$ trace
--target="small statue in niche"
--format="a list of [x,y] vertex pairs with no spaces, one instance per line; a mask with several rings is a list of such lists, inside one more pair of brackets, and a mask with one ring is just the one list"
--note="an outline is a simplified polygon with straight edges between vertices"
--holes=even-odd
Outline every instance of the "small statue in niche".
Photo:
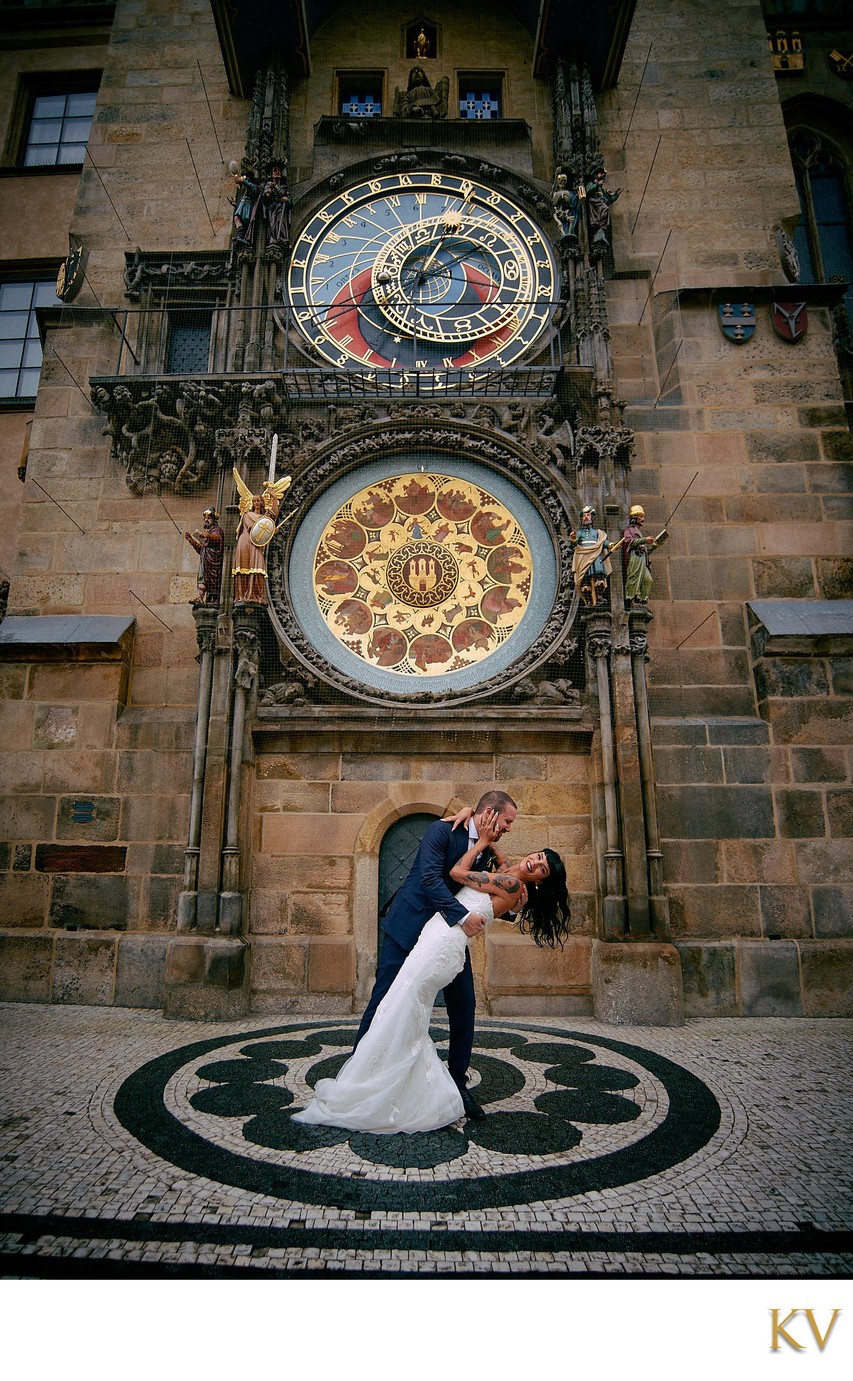
[[277,530],[275,523],[283,496],[291,483],[291,476],[286,476],[276,482],[266,480],[262,494],[253,495],[235,467],[233,473],[239,496],[240,517],[232,569],[235,605],[243,603],[264,605],[267,600],[267,546]]
[[606,189],[607,170],[603,166],[598,168],[591,180],[586,183],[585,190],[587,204],[591,247],[597,244],[609,245],[610,239],[611,207],[621,193],[621,188],[611,192]]
[[233,224],[235,242],[251,246],[254,241],[256,215],[260,190],[255,170],[251,167],[244,173],[240,173],[236,162],[233,162],[228,166],[233,176],[236,190],[236,198],[232,203],[234,207]]
[[224,548],[224,533],[219,523],[219,516],[216,509],[211,507],[203,511],[203,531],[192,534],[185,531],[184,537],[200,556],[197,583],[197,596],[193,605],[218,606],[220,602]]
[[557,175],[551,197],[554,217],[562,238],[578,240],[578,224],[580,203],[577,188],[569,188],[567,175],[561,172]]
[[663,543],[669,537],[666,528],[655,538],[649,537],[642,531],[646,516],[641,505],[632,505],[629,511],[629,524],[623,531],[622,540],[625,604],[629,609],[633,604],[642,605],[648,604],[653,582],[650,566],[650,552]]
[[572,571],[575,587],[585,605],[592,607],[607,599],[608,580],[612,572],[610,557],[610,547],[606,532],[596,527],[596,509],[588,505],[582,509],[581,522],[576,531],[570,533],[569,540],[572,545]]
[[420,59],[428,59],[430,56],[430,42],[424,30],[423,24],[421,25],[415,41],[415,56]]
[[287,182],[284,175],[284,164],[278,159],[270,164],[270,175],[261,192],[261,206],[266,228],[266,239],[267,249],[277,248],[283,251],[290,248],[291,203]]
[[406,92],[396,88],[393,111],[394,116],[400,118],[447,118],[450,78],[444,77],[437,81],[434,89],[421,66],[415,66],[410,70]]

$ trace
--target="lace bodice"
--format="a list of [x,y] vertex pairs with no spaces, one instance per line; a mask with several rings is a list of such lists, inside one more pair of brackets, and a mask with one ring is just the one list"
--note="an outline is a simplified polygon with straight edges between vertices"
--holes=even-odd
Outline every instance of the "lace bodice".
[[481,915],[488,921],[494,920],[494,914],[491,896],[467,886],[463,886],[456,895],[456,900],[469,911]]

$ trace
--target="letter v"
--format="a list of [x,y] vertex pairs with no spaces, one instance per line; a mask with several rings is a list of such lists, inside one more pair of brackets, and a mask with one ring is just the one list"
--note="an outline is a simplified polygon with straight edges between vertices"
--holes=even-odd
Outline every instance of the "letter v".
[[822,1338],[817,1326],[812,1308],[804,1310],[807,1317],[813,1334],[818,1344],[819,1350],[823,1350],[828,1339],[840,1310],[837,1308],[833,1310],[832,1316],[825,1334]]

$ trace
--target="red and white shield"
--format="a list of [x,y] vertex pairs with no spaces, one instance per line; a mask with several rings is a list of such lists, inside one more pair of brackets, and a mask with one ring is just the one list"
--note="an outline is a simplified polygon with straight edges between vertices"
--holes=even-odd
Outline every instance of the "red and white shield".
[[808,326],[807,304],[803,302],[773,302],[771,308],[771,320],[774,331],[781,339],[789,343],[794,343],[803,337],[806,333]]

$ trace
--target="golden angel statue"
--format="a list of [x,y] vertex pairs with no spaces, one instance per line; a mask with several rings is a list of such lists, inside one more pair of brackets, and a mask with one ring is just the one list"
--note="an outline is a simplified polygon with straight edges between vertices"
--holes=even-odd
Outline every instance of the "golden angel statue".
[[277,529],[276,522],[283,496],[291,484],[291,476],[285,476],[274,482],[266,480],[262,494],[253,495],[235,467],[233,473],[239,495],[240,519],[232,569],[235,603],[265,604],[267,599],[267,570],[266,549]]

